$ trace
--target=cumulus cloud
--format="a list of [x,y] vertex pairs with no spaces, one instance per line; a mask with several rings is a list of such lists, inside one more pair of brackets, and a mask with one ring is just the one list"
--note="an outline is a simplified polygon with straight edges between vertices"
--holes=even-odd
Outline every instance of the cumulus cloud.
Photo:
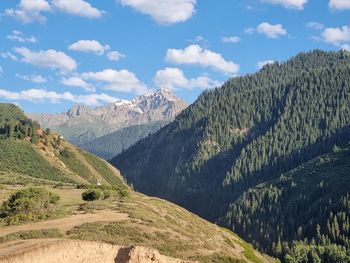
[[91,4],[86,1],[82,0],[52,0],[51,4],[46,0],[21,0],[17,7],[12,9],[5,9],[5,15],[10,16],[24,23],[38,22],[42,23],[46,21],[46,17],[41,13],[57,10],[70,14],[90,18],[98,18],[103,15],[103,11],[97,9],[91,6]]
[[86,72],[81,75],[83,79],[96,81],[104,84],[102,88],[109,90],[124,92],[134,92],[140,94],[146,93],[149,91],[144,83],[143,83],[137,78],[135,74],[129,71],[124,69],[119,71],[111,69],[107,69],[99,72]]
[[177,64],[199,65],[203,67],[209,67],[215,70],[230,74],[236,74],[239,70],[239,65],[234,63],[230,61],[226,61],[221,54],[210,51],[202,48],[198,45],[191,45],[183,49],[168,49],[166,56],[166,61],[170,63]]
[[207,89],[215,87],[220,85],[220,82],[212,80],[206,76],[202,76],[195,78],[190,79],[186,78],[183,71],[177,68],[165,68],[165,69],[157,71],[154,78],[154,82],[157,87],[162,88],[173,89],[171,90],[178,89],[195,89],[193,88]]
[[195,12],[196,0],[117,0],[124,6],[128,6],[136,10],[141,13],[151,16],[153,20],[160,24],[172,24],[185,21],[189,19]]
[[230,36],[228,37],[222,37],[222,42],[227,43],[236,43],[241,41],[241,39],[239,37],[235,36]]
[[61,11],[69,14],[76,15],[89,18],[99,18],[103,15],[103,11],[99,10],[91,5],[91,4],[83,0],[53,0],[52,4],[54,8],[55,8]]
[[78,95],[75,95],[69,92],[58,93],[54,91],[50,91],[43,89],[31,89],[15,92],[3,89],[0,89],[0,98],[11,100],[23,100],[35,102],[42,102],[49,101],[55,103],[62,101],[67,101],[94,106],[103,103],[110,103],[120,100],[117,98],[104,93],[100,94]]
[[273,64],[276,62],[272,60],[267,60],[265,61],[259,61],[257,64],[258,68],[260,69],[264,67],[264,66],[269,64]]
[[33,51],[24,47],[19,48],[14,48],[15,52],[22,56],[21,60],[26,63],[45,68],[53,69],[57,69],[61,71],[61,73],[66,73],[75,70],[77,67],[75,60],[70,57],[63,52],[50,49],[48,50]]
[[346,43],[346,42],[350,41],[350,27],[348,26],[342,26],[344,27],[334,28],[327,28],[322,32],[321,36],[323,40],[327,43],[332,44],[336,46],[339,46]]
[[125,55],[117,51],[111,51],[107,53],[107,58],[112,61],[119,61],[121,59],[125,57]]
[[13,9],[6,9],[5,11],[5,15],[10,16],[24,23],[38,22],[42,23],[46,21],[46,18],[40,13],[51,11],[51,7],[47,0],[21,0],[17,7]]
[[330,0],[329,2],[329,6],[331,9],[344,10],[349,10],[350,8],[350,1],[348,0]]
[[262,23],[256,28],[257,32],[265,35],[269,38],[278,38],[281,36],[287,35],[287,30],[283,28],[284,27],[280,24],[277,24],[273,25],[269,23],[265,22],[263,23]]
[[70,50],[77,51],[81,52],[92,53],[99,55],[103,55],[106,51],[110,50],[110,46],[108,45],[103,45],[99,42],[95,40],[80,40],[72,44],[67,48]]
[[16,78],[17,77],[24,80],[29,81],[40,84],[45,83],[47,82],[46,78],[42,77],[44,76],[38,75],[24,75],[16,74]]
[[82,88],[83,89],[87,92],[95,92],[95,88],[90,84],[86,82],[86,81],[79,77],[75,76],[69,78],[68,79],[64,78],[63,78],[61,82],[61,83],[67,86],[76,87]]
[[[304,5],[306,5],[308,1],[309,0],[261,0],[261,2],[278,5],[281,5],[286,8],[301,10],[304,9]],[[343,0],[345,1],[347,0]]]
[[6,36],[7,39],[23,43],[29,42],[27,43],[36,43],[37,41],[37,39],[33,36],[26,37],[21,31],[14,30],[13,32],[12,30],[12,34]]
[[315,22],[314,21],[307,23],[306,26],[311,29],[317,30],[321,30],[325,28],[325,25],[318,22]]

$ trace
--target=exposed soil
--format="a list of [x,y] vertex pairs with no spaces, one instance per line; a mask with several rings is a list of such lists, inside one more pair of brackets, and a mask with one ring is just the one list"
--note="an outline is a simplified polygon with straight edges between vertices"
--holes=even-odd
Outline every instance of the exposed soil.
[[93,213],[80,214],[74,215],[64,218],[45,221],[32,223],[21,225],[11,226],[5,227],[0,229],[0,237],[6,236],[6,235],[21,231],[37,230],[53,228],[57,228],[63,232],[70,230],[76,226],[81,225],[85,223],[89,223],[101,221],[120,221],[128,219],[128,214],[120,213],[113,211],[104,210],[100,210]]
[[107,263],[190,263],[189,262],[160,255],[158,251],[152,249],[141,247],[124,247],[95,242],[72,240],[58,239],[29,240],[21,242],[13,242],[4,247],[4,245],[0,246],[0,263],[57,263],[61,262],[78,263],[98,263],[102,262]]

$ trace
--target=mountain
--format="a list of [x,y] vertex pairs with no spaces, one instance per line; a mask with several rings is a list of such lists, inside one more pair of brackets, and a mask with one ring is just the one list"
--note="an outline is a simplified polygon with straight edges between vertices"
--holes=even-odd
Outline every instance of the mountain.
[[117,101],[108,105],[91,108],[84,105],[75,105],[65,113],[54,114],[40,113],[27,113],[27,116],[37,121],[44,127],[49,127],[54,131],[63,135],[66,139],[75,144],[82,144],[119,129],[134,125],[146,124],[155,121],[170,121],[180,112],[188,106],[187,103],[177,97],[168,90],[164,89],[159,89],[155,93],[139,96],[130,101],[124,100]]
[[83,149],[104,159],[108,160],[135,144],[137,141],[146,137],[149,135],[154,133],[160,129],[164,126],[170,122],[168,121],[157,121],[139,125],[134,125],[124,128],[118,130],[111,133],[78,145],[77,146]]
[[[252,240],[264,251],[272,251],[270,244],[279,240],[273,240],[274,234],[262,229],[252,234],[239,219],[243,217],[251,223],[255,220],[247,214],[237,214],[229,211],[239,198],[244,198],[244,193],[261,184],[278,178],[283,174],[323,154],[330,153],[335,144],[343,148],[350,140],[350,55],[347,51],[325,52],[317,50],[309,53],[302,53],[284,63],[276,63],[265,66],[257,73],[231,79],[220,88],[204,92],[193,104],[176,117],[174,121],[156,133],[142,140],[124,152],[112,159],[111,163],[119,168],[124,176],[138,191],[170,200],[213,222],[220,222],[222,226],[231,227],[235,223],[234,229],[245,238]],[[295,240],[291,234],[282,240],[291,243]],[[281,216],[276,208],[278,214],[265,214],[268,218]],[[307,238],[308,234],[301,231],[299,239]],[[350,245],[336,241],[334,245],[345,245],[348,250]],[[271,236],[271,242],[262,242],[266,236]],[[281,221],[287,232],[290,225]],[[314,219],[308,213],[305,221]],[[243,199],[242,203],[250,205],[249,200]],[[290,222],[297,222],[291,214]],[[348,225],[343,217],[341,224]],[[275,203],[268,203],[273,209]],[[278,233],[283,230],[273,229]]]
[[[350,256],[349,250],[350,238],[350,147],[340,148],[335,146],[331,153],[320,156],[286,173],[275,179],[256,186],[246,191],[231,205],[225,218],[220,219],[223,223],[230,222],[232,229],[237,232],[242,233],[251,242],[257,246],[270,248],[269,253],[281,256],[288,255],[295,260],[297,256],[294,250],[302,248],[312,254],[317,255],[316,249],[321,247],[325,251],[330,250],[337,251],[338,254],[344,254]],[[299,262],[308,262],[307,252],[303,259],[299,258]],[[326,262],[326,256],[321,254],[320,262]],[[349,262],[339,257],[335,262]],[[289,245],[287,240],[299,240]],[[336,247],[329,244],[338,244],[342,246]],[[316,257],[310,262],[317,262]]]
[[[208,222],[180,207],[160,199],[146,196],[135,192],[126,185],[118,170],[105,161],[77,148],[63,139],[61,135],[42,130],[40,126],[33,129],[37,140],[32,143],[28,134],[20,138],[14,133],[8,135],[5,131],[0,140],[0,199],[2,203],[0,207],[0,262],[56,262],[60,261],[75,262],[87,261],[100,262],[180,262],[244,262],[259,263],[276,262],[272,258],[262,255],[233,233]],[[45,198],[48,190],[58,203],[57,211],[61,213],[35,221],[36,216],[42,210],[35,210],[35,214],[30,212],[31,206],[40,205],[45,208],[47,203],[31,202],[26,198],[20,198],[26,193],[41,193],[40,198]],[[15,123],[28,121],[19,108],[13,105],[0,104],[0,119]],[[9,221],[4,211],[8,211],[10,200],[19,206],[10,210],[14,213],[23,208],[26,212],[20,217],[14,217]],[[81,195],[94,193],[97,197],[103,191],[104,197],[94,201],[84,201]]]

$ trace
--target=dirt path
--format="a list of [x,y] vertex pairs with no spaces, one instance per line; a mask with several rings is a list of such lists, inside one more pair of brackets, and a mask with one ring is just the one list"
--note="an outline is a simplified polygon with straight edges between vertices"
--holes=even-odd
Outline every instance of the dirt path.
[[89,223],[101,221],[120,221],[128,219],[128,214],[120,213],[113,211],[108,211],[102,210],[104,211],[97,211],[93,213],[73,215],[65,218],[58,219],[39,222],[15,226],[10,226],[0,229],[0,238],[9,234],[21,231],[36,230],[53,228],[57,228],[63,232],[65,232],[73,228],[73,227],[81,225],[85,223]]

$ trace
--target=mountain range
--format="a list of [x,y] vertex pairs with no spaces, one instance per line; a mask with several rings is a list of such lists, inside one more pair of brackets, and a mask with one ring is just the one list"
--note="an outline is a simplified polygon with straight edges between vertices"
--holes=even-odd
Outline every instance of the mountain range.
[[[93,108],[83,105],[75,105],[65,113],[58,113],[54,114],[46,113],[26,113],[28,117],[39,122],[44,127],[48,127],[61,134],[72,143],[81,145],[102,136],[113,132],[119,129],[131,126],[147,124],[159,121],[172,121],[176,115],[188,106],[186,102],[177,97],[171,92],[165,89],[160,89],[151,94],[141,95],[130,101],[126,100],[120,100],[106,105]],[[140,138],[136,138],[136,141]]]
[[131,185],[138,191],[170,200],[211,221],[234,230],[261,250],[280,258],[284,262],[350,262],[350,239],[349,166],[348,151],[350,136],[350,53],[344,50],[337,52],[325,52],[316,50],[308,53],[302,53],[285,62],[266,65],[257,73],[230,79],[222,87],[206,91],[191,105],[175,118],[175,120],[154,134],[147,137],[111,160]]

